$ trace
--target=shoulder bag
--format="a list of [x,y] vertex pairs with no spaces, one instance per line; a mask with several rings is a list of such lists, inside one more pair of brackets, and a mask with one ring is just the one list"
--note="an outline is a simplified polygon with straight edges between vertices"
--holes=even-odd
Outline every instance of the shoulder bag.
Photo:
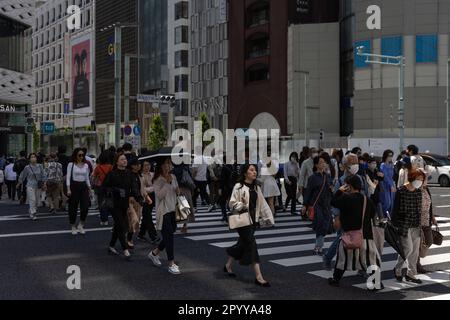
[[241,202],[240,202],[236,204],[230,209],[232,209],[230,215],[229,213],[228,220],[229,228],[232,230],[252,225],[253,223],[249,211],[248,206]]
[[308,207],[308,218],[312,221],[314,220],[315,216],[315,210],[314,208],[318,201],[323,191],[324,187],[326,183],[327,178],[325,174],[324,176],[324,180],[322,186],[316,199],[313,205],[314,206]]
[[433,244],[438,245],[438,246],[442,245],[443,239],[443,235],[439,232],[439,228],[436,224],[436,229],[433,229],[431,230],[433,239]]
[[42,189],[44,185],[44,181],[40,180],[37,179],[37,177],[34,172],[31,166],[31,164],[29,167],[35,178],[37,182],[38,189]]
[[363,243],[363,235],[364,219],[367,201],[366,195],[365,197],[364,195],[364,200],[362,216],[362,222],[361,229],[344,232],[341,237],[342,242],[345,249],[353,250],[354,249],[359,249],[362,247]]

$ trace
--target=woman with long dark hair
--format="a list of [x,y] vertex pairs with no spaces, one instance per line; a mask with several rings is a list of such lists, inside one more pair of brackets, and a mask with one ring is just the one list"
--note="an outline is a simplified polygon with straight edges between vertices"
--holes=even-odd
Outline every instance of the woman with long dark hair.
[[[77,148],[73,151],[72,158],[72,162],[70,162],[68,166],[66,179],[67,193],[69,200],[69,221],[71,225],[72,233],[75,236],[78,232],[85,235],[84,226],[88,213],[90,198],[91,187],[90,178],[90,172],[88,164],[85,161],[85,154],[82,150],[82,148]],[[80,207],[80,221],[77,228],[75,225],[77,217],[78,207]]]
[[157,166],[153,181],[156,203],[156,215],[157,229],[161,231],[162,239],[157,248],[153,250],[148,254],[148,258],[152,261],[155,266],[161,266],[162,264],[159,258],[160,251],[166,250],[168,261],[168,271],[173,274],[179,274],[181,273],[178,266],[174,263],[174,233],[177,227],[175,212],[177,203],[177,196],[180,192],[176,177],[170,173],[172,170],[171,158],[166,158],[163,163]]
[[254,224],[236,229],[239,235],[239,240],[235,245],[227,249],[228,259],[223,271],[228,275],[232,277],[236,276],[232,271],[232,265],[235,260],[239,261],[241,265],[252,265],[255,273],[255,284],[264,287],[270,287],[270,284],[264,279],[260,269],[260,261],[254,233],[259,224],[260,219],[269,219],[273,223],[273,214],[265,199],[260,187],[256,184],[257,172],[256,166],[251,164],[246,164],[242,167],[239,181],[234,187],[229,203],[230,208],[242,207],[247,209]]
[[106,177],[102,187],[105,194],[105,196],[112,196],[114,207],[112,211],[112,215],[114,220],[114,224],[112,236],[109,246],[108,253],[115,255],[119,255],[115,248],[115,243],[119,240],[126,260],[131,260],[131,256],[126,239],[126,234],[128,230],[128,217],[127,213],[130,200],[134,200],[137,195],[137,190],[135,190],[131,174],[127,169],[127,157],[123,154],[117,154],[114,160],[113,169]]

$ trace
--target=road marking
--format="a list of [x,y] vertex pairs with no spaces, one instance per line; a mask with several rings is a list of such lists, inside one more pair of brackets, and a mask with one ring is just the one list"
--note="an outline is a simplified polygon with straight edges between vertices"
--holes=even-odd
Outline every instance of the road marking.
[[[0,234],[0,238],[20,237],[33,236],[53,235],[62,234],[71,234],[71,230],[60,230],[58,231],[54,231],[36,232],[22,233],[4,234]],[[105,231],[112,230],[111,226],[110,228],[101,228],[85,229],[86,233],[92,232]]]
[[450,300],[450,294],[441,294],[443,295],[439,295],[425,298],[419,299],[417,300]]
[[[437,271],[432,273],[426,274],[420,274],[415,277],[423,281],[421,284],[416,284],[409,282],[404,281],[399,283],[395,278],[388,279],[386,280],[382,280],[383,284],[386,288],[379,292],[382,293],[406,289],[410,289],[434,284],[440,284],[450,282],[450,270],[443,271]],[[354,285],[354,286],[363,289],[367,289],[367,285],[368,284],[364,283]]]
[[[216,232],[221,232],[228,231],[231,230],[227,227],[204,228],[192,228],[191,229],[191,225],[189,225],[189,234],[203,233]],[[277,229],[279,227],[285,227],[302,226],[310,224],[310,223],[299,221],[301,222],[298,221],[294,222],[287,222],[277,223],[276,225]],[[196,226],[192,225],[192,227]]]
[[450,195],[440,195],[440,197],[450,197]]
[[441,206],[436,206],[436,208],[450,208],[450,205],[443,205]]

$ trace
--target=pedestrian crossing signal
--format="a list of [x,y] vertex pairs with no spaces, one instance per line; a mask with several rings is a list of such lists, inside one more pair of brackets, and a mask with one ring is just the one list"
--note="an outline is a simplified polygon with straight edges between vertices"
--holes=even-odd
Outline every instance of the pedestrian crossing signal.
[[323,140],[324,138],[324,131],[322,130],[320,130],[320,140]]

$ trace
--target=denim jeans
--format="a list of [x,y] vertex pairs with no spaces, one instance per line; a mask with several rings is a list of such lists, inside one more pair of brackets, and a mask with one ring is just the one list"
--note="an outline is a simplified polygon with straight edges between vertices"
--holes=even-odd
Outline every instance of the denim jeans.
[[324,236],[319,236],[321,235],[317,236],[316,237],[315,248],[321,248],[319,249],[323,248],[324,244]]
[[327,261],[327,262],[331,263],[332,259],[333,259],[337,252],[337,248],[341,237],[342,231],[338,229],[335,240],[332,243],[324,256],[324,257]]

